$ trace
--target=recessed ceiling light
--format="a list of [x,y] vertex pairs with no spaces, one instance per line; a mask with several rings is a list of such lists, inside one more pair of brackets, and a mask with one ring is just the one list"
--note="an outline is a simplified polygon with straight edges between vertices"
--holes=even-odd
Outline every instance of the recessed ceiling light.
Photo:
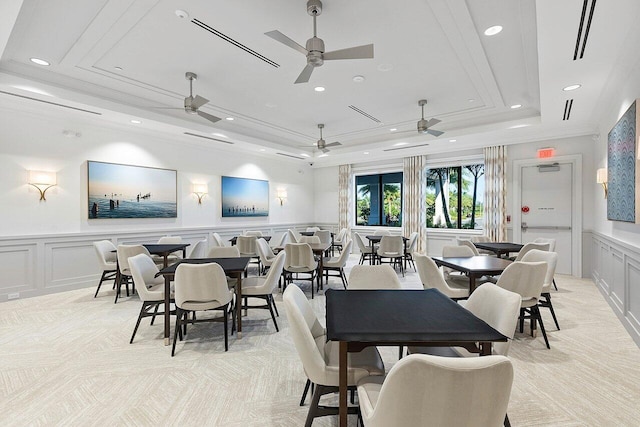
[[142,122],[139,120],[133,119],[129,121],[132,123],[135,124],[139,124]]
[[319,157],[326,157],[329,155],[325,153],[318,156]]
[[574,84],[563,88],[563,91],[570,91],[575,90],[581,87],[581,85],[579,84]]
[[310,157],[310,155],[306,153],[301,153],[300,155],[303,157]]
[[370,152],[366,151],[362,153],[365,155],[368,155],[369,153]]
[[401,146],[409,144],[406,142],[397,142],[399,143],[395,143],[394,146]]
[[267,150],[263,148],[258,151],[262,152],[265,152]]
[[49,66],[50,64],[48,61],[41,59],[33,57],[29,59],[31,60],[30,61],[38,65],[45,66]]
[[277,104],[273,103],[266,103],[265,106],[269,108],[273,108],[277,107]]
[[227,138],[229,137],[224,134],[220,133],[212,133],[213,136],[215,136],[223,138]]
[[392,132],[397,131],[397,128],[390,128],[389,130]]
[[513,104],[515,105],[511,105],[510,108],[513,109],[517,109],[522,107],[522,105],[520,104]]
[[123,69],[122,67],[118,66],[114,66],[114,69],[120,71],[124,70]]
[[384,63],[379,65],[377,67],[378,71],[385,72],[389,71],[394,68],[393,67],[392,65],[387,63]]
[[315,87],[314,90],[317,92],[321,92],[325,91],[325,88],[321,86],[317,86],[319,87]]
[[226,120],[228,121],[232,121],[235,119],[232,117],[226,117]]
[[357,75],[353,77],[353,81],[356,83],[360,83],[364,81],[365,79],[365,77],[361,75]]
[[454,139],[450,139],[449,142],[455,142],[458,140]]
[[470,99],[469,97],[468,102],[473,103],[471,102],[475,102],[475,99],[471,98]]
[[178,9],[174,12],[177,17],[184,19],[189,17],[189,15],[186,11]]
[[502,26],[496,25],[498,26],[494,26],[487,28],[484,32],[484,34],[487,36],[492,36],[497,34],[501,32],[503,28]]

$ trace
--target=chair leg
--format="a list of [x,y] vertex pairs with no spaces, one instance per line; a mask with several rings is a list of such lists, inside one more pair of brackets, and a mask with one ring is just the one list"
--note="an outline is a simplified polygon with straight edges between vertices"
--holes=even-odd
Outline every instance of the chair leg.
[[277,323],[274,313],[272,305],[273,305],[272,298],[270,295],[267,295],[266,298],[267,305],[268,307],[273,321],[277,332],[279,332],[278,324]]
[[151,320],[150,325],[153,325],[154,323],[155,318],[157,314],[159,308],[159,304],[156,304],[155,307],[153,315]]
[[556,284],[555,278],[553,278],[552,283],[556,291],[558,290],[558,288]]
[[504,427],[511,427],[510,420],[509,422],[508,414],[505,414]]
[[277,317],[279,317],[279,313],[273,297],[273,295],[270,295],[271,302],[275,311]]
[[102,284],[105,279],[105,275],[107,274],[107,271],[103,271],[98,285],[96,291],[94,295],[94,298],[96,298]]
[[[143,316],[144,311],[147,306],[147,304],[143,302],[141,308],[137,321],[135,326],[130,340],[131,345],[133,341],[140,323]],[[156,308],[157,310],[157,305]]]
[[320,398],[323,394],[322,392],[323,386],[317,385],[315,388],[305,424],[305,427],[311,427],[312,424],[318,410],[318,405]]
[[223,308],[224,318],[223,325],[224,323],[224,336],[225,348],[225,352],[228,351],[228,312],[227,310],[229,306],[228,302]]
[[540,306],[549,308],[550,311],[553,319],[556,326],[557,330],[560,330],[559,324],[551,301],[551,297],[550,294],[541,294],[543,295],[541,296],[545,298],[545,301],[544,301],[539,304]]
[[344,288],[347,289],[347,281],[345,273],[343,268],[340,268],[340,275]]
[[311,383],[310,379],[307,379],[302,396],[300,402],[299,406],[304,406],[304,403],[306,399],[306,396],[312,383]]
[[174,335],[172,347],[171,356],[174,357],[177,338],[178,336],[178,332],[181,328],[180,322],[181,324],[182,311],[180,308],[176,307],[176,323],[174,329]]
[[537,305],[531,307],[532,320],[532,326],[536,321],[539,323],[541,332],[542,332],[546,345],[547,348],[550,349],[550,347],[549,343],[543,322],[542,318],[541,317],[539,309]]
[[519,325],[519,332],[522,333],[523,333],[524,329],[524,319],[525,311],[522,307],[520,310]]

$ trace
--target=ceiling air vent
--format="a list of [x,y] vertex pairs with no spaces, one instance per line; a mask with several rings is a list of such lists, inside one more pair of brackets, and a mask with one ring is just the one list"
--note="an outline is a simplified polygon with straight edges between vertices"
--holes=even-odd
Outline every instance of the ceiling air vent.
[[84,112],[97,115],[102,115],[102,113],[84,109],[71,106],[43,100],[26,96],[13,93],[4,91],[0,91],[0,93],[17,97],[30,100],[39,102],[51,105],[53,105],[78,111]]
[[408,149],[413,148],[424,147],[430,145],[427,143],[423,144],[422,144],[410,146],[406,146],[395,148],[384,149],[383,151],[387,152],[388,151],[392,151]]
[[283,156],[300,160],[304,160],[304,158],[302,157],[292,155],[278,152],[277,155],[279,155]]
[[[583,0],[583,6],[578,31],[574,53],[573,60],[578,60],[578,51],[579,53],[579,59],[583,58],[586,45],[592,20],[596,2],[596,0]],[[590,2],[591,5],[588,18],[585,27],[585,22],[586,12],[588,8]]]
[[185,135],[201,138],[218,142],[232,145],[234,144],[233,142],[222,140],[215,138],[207,136],[196,134],[189,132],[184,132]]
[[197,19],[192,19],[191,22],[203,29],[231,44],[248,53],[272,66],[279,69],[280,65],[279,64],[263,55],[262,55],[230,37]]
[[563,119],[563,121],[565,121],[569,120],[571,112],[573,101],[573,99],[569,100],[566,100],[565,105]]
[[368,113],[353,105],[349,105],[349,108],[353,110],[367,118],[377,123],[381,123],[381,121],[375,117]]

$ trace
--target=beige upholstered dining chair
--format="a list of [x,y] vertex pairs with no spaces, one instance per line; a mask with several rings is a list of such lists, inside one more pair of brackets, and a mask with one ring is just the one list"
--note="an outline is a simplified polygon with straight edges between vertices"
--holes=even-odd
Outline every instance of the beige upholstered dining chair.
[[380,229],[374,231],[373,235],[378,236],[390,236],[391,234],[392,233],[388,230],[384,229]]
[[239,249],[235,246],[225,246],[223,247],[217,246],[209,249],[207,256],[209,258],[229,258],[240,257]]
[[179,335],[181,341],[186,335],[187,317],[189,312],[216,310],[222,311],[223,317],[199,317],[196,321],[195,316],[188,322],[193,324],[203,322],[222,321],[224,325],[224,337],[225,351],[228,351],[228,324],[229,308],[234,294],[229,290],[224,271],[220,265],[215,263],[205,264],[181,264],[177,267],[175,275],[175,290],[176,324],[174,330],[174,339],[172,347],[172,358],[175,354],[176,343]]
[[[122,285],[124,284],[126,289],[126,295],[129,296],[129,282],[132,276],[128,260],[129,258],[139,254],[145,254],[151,258],[149,251],[142,245],[126,245],[118,245],[117,250],[117,255],[120,277],[120,282],[116,284],[116,291],[114,303],[117,303]],[[135,283],[132,289],[135,290]]]
[[[534,240],[533,243],[548,243],[549,245],[549,249],[547,249],[551,252],[557,252],[555,251],[556,243],[556,239],[550,238],[543,238],[539,237]],[[555,278],[552,279],[552,284],[556,291],[558,290],[557,285],[555,281]]]
[[255,236],[238,236],[236,241],[236,245],[240,252],[240,256],[244,257],[248,257],[252,258],[252,262],[258,264],[258,275],[262,267],[261,266],[260,259],[257,253],[256,245],[257,237]]
[[160,237],[157,243],[160,244],[178,244],[182,243],[182,237],[180,236],[164,236]]
[[[471,248],[467,246],[444,246],[442,250],[442,257],[471,257],[476,255]],[[459,272],[457,272],[449,268],[443,267],[443,271],[445,279],[450,283],[456,282],[469,288],[469,278],[465,275]]]
[[402,286],[395,271],[388,265],[354,265],[350,272],[347,289],[354,290],[358,289],[363,290],[388,289],[402,289]]
[[404,242],[402,236],[396,236],[384,235],[381,239],[380,244],[376,252],[376,257],[379,263],[382,263],[385,258],[389,258],[389,264],[393,264],[394,268],[399,265],[401,271],[404,278]]
[[283,270],[286,256],[286,252],[282,251],[272,260],[272,263],[265,277],[250,277],[244,280],[242,284],[242,293],[246,302],[248,297],[265,299],[266,304],[257,306],[245,303],[242,308],[246,310],[255,308],[268,309],[271,315],[276,331],[280,331],[274,314],[277,310],[273,296],[273,292],[277,286]]
[[264,234],[260,231],[256,230],[252,230],[250,231],[246,231],[244,234],[244,236],[255,237],[262,237],[263,235]]
[[523,332],[524,322],[525,319],[530,319],[531,329],[532,336],[538,323],[548,349],[550,347],[538,305],[545,278],[547,271],[547,262],[524,262],[518,261],[508,265],[500,276],[496,284],[497,286],[518,294],[521,296],[521,302],[519,320],[520,332]]
[[450,298],[455,300],[464,299],[469,297],[469,284],[460,283],[460,281],[446,280],[442,272],[431,258],[422,254],[416,253],[414,257],[420,279],[425,289],[434,288],[446,295]]
[[[182,236],[163,236],[159,238],[157,244],[178,244],[182,243]],[[175,252],[168,255],[167,258],[168,263],[171,264],[182,258],[181,252]],[[152,257],[156,263],[163,263],[164,261],[163,257],[152,255]]]
[[418,240],[419,235],[418,232],[412,232],[410,235],[406,244],[406,248],[404,256],[405,260],[405,263],[409,264],[409,263],[413,265],[415,271],[417,271],[413,258],[413,256],[416,252]]
[[535,250],[533,249],[544,251],[550,251],[550,243],[538,243],[530,242],[526,243],[518,253],[514,260],[517,261],[521,261],[528,251]]
[[[320,411],[318,404],[321,396],[338,391],[339,381],[339,349],[338,342],[332,341],[327,341],[326,330],[321,324],[313,308],[303,292],[296,285],[289,285],[283,293],[283,300],[289,324],[290,333],[308,379],[304,390],[302,402],[311,383],[315,384],[315,389],[305,425],[310,427],[314,418],[338,413],[338,407],[331,408],[324,407]],[[384,375],[384,364],[376,348],[372,346],[364,348],[361,352],[349,353],[347,373],[348,387],[353,389],[360,379],[371,375]],[[348,411],[354,414],[357,408],[353,407]]]
[[478,249],[472,241],[464,239],[458,239],[458,245],[461,246],[465,246],[470,248],[473,252],[474,256],[479,256],[480,254],[479,250]]
[[557,329],[560,330],[559,324],[552,304],[550,292],[558,260],[558,254],[555,252],[535,250],[528,251],[523,257],[522,262],[545,262],[547,265],[547,269],[541,293],[541,299],[538,303],[539,306],[549,308],[551,314]]
[[337,249],[342,250],[343,245],[344,247],[345,240],[348,236],[349,240],[350,238],[349,228],[342,228],[334,238],[332,249],[339,248]]
[[485,426],[502,426],[505,419],[513,380],[513,369],[511,361],[507,357],[499,355],[470,358],[450,358],[419,354],[415,354],[404,358],[394,365],[386,377],[372,376],[363,378],[358,381],[358,398],[364,425],[368,427],[410,426],[432,427],[453,426],[462,427]]
[[308,227],[306,228],[306,232],[315,232],[321,230],[320,227],[314,226],[310,227]]
[[357,232],[355,232],[354,235],[356,243],[361,254],[359,264],[362,265],[367,258],[372,265],[373,263],[373,259],[374,255],[372,246],[365,243],[363,237]]
[[223,240],[220,235],[216,232],[212,233],[212,246],[215,247],[215,246],[222,247],[226,246]]
[[[293,282],[293,275],[296,274],[296,280],[309,280],[311,283],[311,291],[312,299],[314,296],[314,281],[318,272],[318,264],[315,259],[311,247],[306,243],[289,243],[285,245],[286,260],[284,268],[285,276],[285,288],[288,282]],[[308,274],[308,277],[300,277],[300,274]]]
[[99,241],[93,242],[93,245],[98,258],[98,261],[102,270],[101,276],[94,297],[95,299],[104,280],[113,280],[114,282],[113,287],[116,288],[117,264],[117,257],[115,244],[108,240]]
[[341,252],[338,257],[325,258],[323,261],[323,272],[325,275],[328,284],[329,271],[337,271],[338,275],[337,276],[341,278],[344,287],[347,288],[347,281],[344,269],[351,253],[352,241],[348,239],[346,239],[343,247]]
[[193,246],[188,257],[189,258],[203,258],[207,252],[206,247],[207,241],[208,240],[204,239],[196,242]]
[[318,244],[322,243],[320,239],[320,237],[313,235],[315,236],[300,236],[298,239],[298,243]]
[[288,228],[287,232],[289,243],[296,243],[300,242],[298,240],[300,236],[296,234],[293,230],[289,229]]
[[[130,269],[137,292],[142,304],[139,315],[130,340],[130,345],[134,339],[142,318],[147,317],[152,317],[151,322],[152,326],[156,315],[164,316],[164,312],[158,312],[158,308],[164,305],[165,300],[164,285],[164,276],[155,277],[159,270],[157,266],[149,256],[144,254],[139,254],[128,259]],[[173,291],[171,295],[171,300],[173,300]]]
[[265,274],[266,269],[270,268],[276,256],[271,248],[267,242],[262,238],[258,238],[256,241],[256,251],[259,257],[261,267],[260,274]]

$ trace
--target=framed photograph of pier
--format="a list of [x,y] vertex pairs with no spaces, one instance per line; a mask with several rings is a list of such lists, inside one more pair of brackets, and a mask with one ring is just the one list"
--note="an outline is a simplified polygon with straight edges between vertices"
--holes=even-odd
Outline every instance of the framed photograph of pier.
[[269,185],[268,181],[252,179],[222,176],[221,179],[222,213],[222,217],[264,217],[269,215]]
[[608,220],[640,223],[640,165],[637,135],[638,123],[640,119],[640,112],[637,107],[637,99],[629,107],[608,134],[608,177],[607,216]]
[[130,218],[177,218],[177,170],[172,170],[92,161],[88,161],[88,219]]

